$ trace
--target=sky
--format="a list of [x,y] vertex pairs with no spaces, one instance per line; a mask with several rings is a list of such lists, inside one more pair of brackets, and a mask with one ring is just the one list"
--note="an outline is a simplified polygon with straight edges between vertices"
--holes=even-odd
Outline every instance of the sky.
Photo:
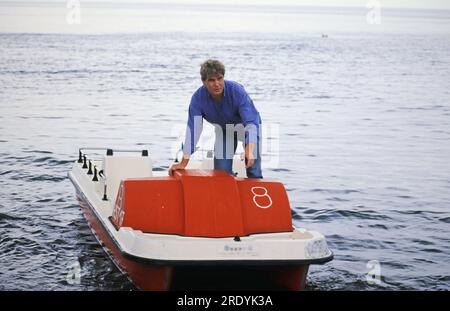
[[[50,0],[43,1],[31,0],[0,0],[0,33],[77,33],[81,34],[104,33],[180,32],[235,32],[248,33],[269,31],[275,33],[298,33],[314,35],[325,33],[379,33],[383,32],[420,33],[450,33],[450,0],[430,0],[426,1],[412,0],[343,0],[339,1],[319,0],[177,0]],[[399,10],[388,10],[394,7],[402,8],[403,3],[409,5]],[[164,5],[139,5],[143,3]],[[347,10],[339,7],[353,7]],[[293,9],[293,4],[299,9]],[[439,9],[431,11],[425,9]]]
[[[80,3],[95,2],[113,2],[156,3],[164,3],[169,4],[174,3],[192,4],[190,3],[201,4],[210,4],[247,5],[289,5],[323,6],[342,6],[365,7],[374,3],[379,3],[381,8],[413,8],[436,9],[450,9],[450,0],[333,0],[252,0],[128,0],[79,0]],[[70,0],[0,0],[0,2],[66,2]]]

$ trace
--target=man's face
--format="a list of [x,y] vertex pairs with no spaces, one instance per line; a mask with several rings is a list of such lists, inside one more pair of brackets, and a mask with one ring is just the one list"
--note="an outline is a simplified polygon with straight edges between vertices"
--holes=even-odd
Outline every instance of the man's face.
[[210,93],[212,97],[216,99],[220,99],[222,95],[224,87],[224,78],[222,74],[215,74],[217,75],[210,76],[207,80],[203,81],[204,84],[207,88],[208,92]]

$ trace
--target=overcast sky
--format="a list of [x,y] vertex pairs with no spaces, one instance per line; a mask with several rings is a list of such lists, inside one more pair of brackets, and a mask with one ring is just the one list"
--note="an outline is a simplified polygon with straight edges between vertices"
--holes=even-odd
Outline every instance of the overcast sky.
[[[127,0],[79,0],[80,4],[90,2],[123,2],[146,3],[165,3],[169,4],[174,3],[183,3],[187,4],[192,3],[219,4],[246,5],[244,4],[253,5],[302,5],[325,6],[344,6],[365,7],[370,3],[379,2],[382,8],[390,8],[394,7],[413,8],[442,9],[450,9],[450,0]],[[0,0],[0,2],[56,2],[63,3],[69,1],[67,0]]]
[[[321,5],[328,6],[348,6],[365,7],[370,2],[374,2],[376,1],[380,3],[381,7],[396,7],[419,8],[443,8],[450,9],[450,0],[373,0],[137,0],[137,1],[157,3],[206,3],[210,4],[214,3],[227,4],[235,4],[239,5],[246,4],[279,5],[312,5],[317,6]],[[120,0],[100,0],[103,1],[122,1]]]

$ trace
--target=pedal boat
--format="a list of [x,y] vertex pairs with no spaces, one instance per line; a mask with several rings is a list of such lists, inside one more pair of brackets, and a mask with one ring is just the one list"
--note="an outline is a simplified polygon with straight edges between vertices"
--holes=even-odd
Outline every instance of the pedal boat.
[[[245,169],[242,161],[235,159],[233,165],[236,177],[219,170],[212,170],[213,162],[211,153],[202,160],[191,160],[187,169],[175,171],[174,176],[168,176],[168,171],[152,170],[152,158],[145,149],[138,152],[123,150],[84,148],[79,150],[79,156],[68,175],[75,187],[78,201],[85,217],[94,235],[115,264],[139,289],[146,290],[254,290],[258,289],[275,290],[301,290],[305,288],[309,266],[313,264],[323,264],[334,258],[324,236],[317,232],[293,227],[290,204],[283,184],[273,180],[245,178]],[[89,156],[87,152],[95,154],[100,157]]]

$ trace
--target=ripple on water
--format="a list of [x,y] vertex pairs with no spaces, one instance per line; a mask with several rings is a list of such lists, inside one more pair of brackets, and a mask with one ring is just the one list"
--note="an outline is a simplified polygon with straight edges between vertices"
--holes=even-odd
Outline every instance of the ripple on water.
[[297,208],[300,214],[304,214],[308,215],[308,219],[316,220],[321,221],[333,221],[344,218],[350,219],[371,220],[389,220],[390,217],[382,213],[376,211],[370,210],[359,210],[361,211],[351,210],[329,209]]
[[[19,216],[11,214],[1,213],[0,214],[0,221],[6,220],[15,221],[24,220],[27,218]],[[1,205],[0,207],[1,209]]]
[[450,216],[448,217],[444,217],[439,219],[439,221],[446,223],[450,223]]

